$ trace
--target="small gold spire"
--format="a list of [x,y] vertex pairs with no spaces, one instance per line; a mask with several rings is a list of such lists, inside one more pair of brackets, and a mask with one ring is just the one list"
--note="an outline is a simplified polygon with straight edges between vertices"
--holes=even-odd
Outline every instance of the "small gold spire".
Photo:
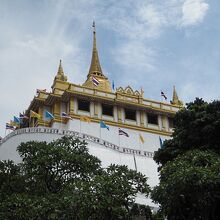
[[56,79],[64,81],[67,81],[67,76],[64,75],[64,73],[62,65],[62,60],[60,60],[60,61],[57,74],[55,78]]
[[179,99],[174,85],[173,87],[173,97],[171,103],[171,104],[176,105],[182,106],[183,104],[184,103],[180,100]]
[[62,64],[62,60],[60,58],[60,61],[57,75],[64,75]]

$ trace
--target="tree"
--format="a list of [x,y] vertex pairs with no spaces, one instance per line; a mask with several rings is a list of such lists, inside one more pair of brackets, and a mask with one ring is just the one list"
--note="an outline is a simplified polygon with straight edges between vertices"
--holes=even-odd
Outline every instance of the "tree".
[[160,175],[160,185],[156,187],[153,193],[153,197],[161,204],[163,212],[167,214],[168,219],[185,219],[189,220],[194,219],[214,219],[219,219],[220,195],[220,159],[219,155],[211,151],[192,150],[182,155],[180,155],[172,161],[168,162],[161,170]]
[[101,163],[98,158],[89,154],[86,142],[64,136],[64,137],[50,143],[32,141],[18,145],[18,152],[22,159],[21,164],[14,164],[13,161],[4,161],[0,162],[0,219],[12,219],[23,220],[42,219],[46,220],[65,219],[129,219],[131,216],[131,209],[134,204],[136,193],[141,192],[148,195],[149,191],[149,187],[147,184],[147,178],[140,173],[129,169],[125,166],[111,165],[105,169],[101,167]]
[[194,102],[189,103],[186,108],[184,108],[177,113],[174,121],[175,123],[174,132],[171,140],[165,141],[163,149],[157,151],[154,158],[159,165],[160,177],[160,184],[153,190],[152,195],[153,200],[160,203],[162,212],[170,219],[190,219],[208,219],[212,220],[220,218],[220,139],[219,135],[220,131],[220,101],[215,101],[211,103],[207,103],[202,100],[197,98]]
[[172,160],[181,154],[189,150],[195,149],[206,150],[212,150],[220,155],[220,136],[219,138],[220,130],[220,101],[214,101],[211,103],[204,102],[202,99],[196,98],[196,100],[187,104],[187,107],[183,109],[176,113],[174,120],[174,131],[172,135],[172,140],[165,140],[163,149],[159,149],[155,154],[154,159],[158,164],[163,166],[167,162]]

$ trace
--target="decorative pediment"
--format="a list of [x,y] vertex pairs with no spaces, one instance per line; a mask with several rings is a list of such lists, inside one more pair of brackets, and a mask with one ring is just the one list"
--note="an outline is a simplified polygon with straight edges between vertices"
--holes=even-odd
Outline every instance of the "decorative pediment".
[[117,92],[125,95],[136,96],[140,97],[141,96],[142,98],[143,93],[141,93],[137,90],[134,91],[130,86],[128,86],[124,89],[121,87],[120,87],[116,89]]

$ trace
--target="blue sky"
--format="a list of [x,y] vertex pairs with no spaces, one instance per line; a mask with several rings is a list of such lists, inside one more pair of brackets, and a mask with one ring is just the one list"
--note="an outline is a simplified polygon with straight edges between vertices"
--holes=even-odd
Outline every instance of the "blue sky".
[[208,101],[220,98],[219,88],[220,80],[219,72],[220,68],[220,10],[220,1],[216,0],[112,0],[105,1],[101,0],[40,0],[36,1],[24,0],[0,0],[0,7],[0,100],[1,104],[0,111],[0,136],[4,136],[5,130],[5,123],[27,108],[36,93],[36,89],[46,89],[50,91],[53,80],[58,68],[59,60],[62,59],[64,70],[70,82],[80,84],[84,83],[90,65],[92,41],[92,21],[96,20],[97,43],[101,65],[104,73],[110,80],[114,80],[116,87],[129,85],[136,89],[143,88],[145,98],[161,101],[160,93],[161,89],[171,100],[173,84],[175,85],[179,96],[185,103],[190,101],[197,97],[201,97]]

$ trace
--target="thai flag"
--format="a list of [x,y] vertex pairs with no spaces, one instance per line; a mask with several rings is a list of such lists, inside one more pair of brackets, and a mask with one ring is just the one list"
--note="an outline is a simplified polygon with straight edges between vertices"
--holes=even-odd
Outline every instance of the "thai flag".
[[14,126],[13,126],[8,123],[6,123],[6,129],[15,130]]
[[164,97],[165,100],[167,100],[167,97],[163,91],[161,91],[161,96]]
[[62,118],[67,118],[71,119],[71,116],[66,113],[67,112],[62,112],[61,115]]
[[121,129],[119,127],[119,135],[123,135],[127,137],[129,137],[128,133],[127,133]]
[[93,76],[92,77],[92,81],[95,86],[98,86],[99,84],[99,82],[97,78]]
[[37,89],[36,92],[38,94],[41,92],[46,92],[46,89]]
[[25,115],[20,113],[19,116],[20,119],[29,119],[29,117]]

